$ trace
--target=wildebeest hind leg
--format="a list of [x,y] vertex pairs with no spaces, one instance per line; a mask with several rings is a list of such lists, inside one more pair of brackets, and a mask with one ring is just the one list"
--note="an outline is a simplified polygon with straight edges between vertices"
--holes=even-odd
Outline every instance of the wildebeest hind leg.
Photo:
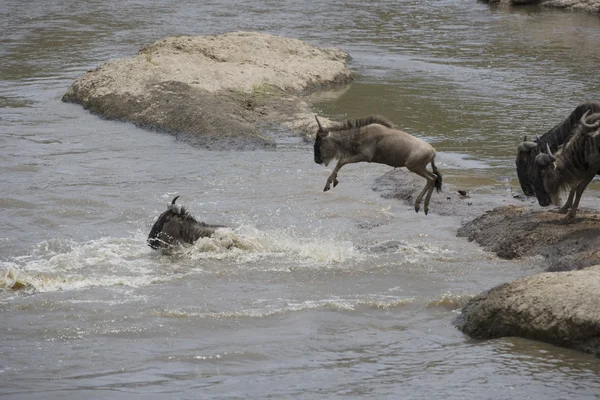
[[[426,185],[417,197],[415,201],[415,211],[418,213],[420,209],[420,204],[425,194],[428,190],[432,191],[435,185],[435,177],[432,177],[434,174],[430,172],[425,169],[421,170],[410,170],[413,172],[425,178],[427,181]],[[428,211],[428,203],[427,203],[424,210],[426,215]]]
[[424,211],[426,216],[428,213],[428,208],[430,201],[431,196],[435,187],[435,182],[437,178],[437,175],[433,174],[432,173],[433,176],[434,184],[430,186],[424,201]]

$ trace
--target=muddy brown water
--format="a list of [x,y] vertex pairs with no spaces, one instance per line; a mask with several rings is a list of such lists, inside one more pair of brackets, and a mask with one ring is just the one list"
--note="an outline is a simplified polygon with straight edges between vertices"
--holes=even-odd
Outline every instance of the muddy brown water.
[[[7,0],[0,5],[0,144],[1,148],[0,241],[0,395],[11,399],[150,398],[236,398],[587,399],[600,397],[600,361],[587,355],[531,341],[511,338],[482,342],[470,340],[451,325],[465,299],[497,284],[542,270],[540,259],[504,261],[455,236],[462,217],[415,214],[410,206],[372,191],[373,182],[390,168],[373,165],[347,166],[340,172],[340,186],[327,193],[321,192],[330,170],[313,163],[311,147],[277,127],[264,127],[279,140],[278,151],[210,152],[179,142],[167,134],[143,131],[130,124],[102,120],[77,106],[59,100],[75,77],[107,60],[131,55],[144,45],[167,35],[219,33],[236,30],[255,30],[304,39],[318,45],[340,47],[350,52],[357,81],[343,92],[315,97],[315,111],[336,119],[363,117],[371,113],[383,113],[405,130],[431,142],[438,150],[438,166],[445,174],[447,189],[506,196],[519,193],[514,166],[516,143],[524,134],[543,133],[584,100],[598,100],[600,83],[595,72],[600,61],[600,19],[589,15],[531,8],[494,10],[473,1],[280,2],[276,1],[154,1],[22,2]],[[231,227],[169,257],[146,247],[145,238],[155,218],[175,194],[199,219]],[[5,289],[16,281],[25,286],[19,292]],[[593,205],[599,194],[591,190],[585,199]]]

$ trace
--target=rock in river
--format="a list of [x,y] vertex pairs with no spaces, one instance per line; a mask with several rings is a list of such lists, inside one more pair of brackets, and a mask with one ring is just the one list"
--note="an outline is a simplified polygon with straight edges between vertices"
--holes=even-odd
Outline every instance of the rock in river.
[[346,85],[352,81],[352,75],[346,66],[349,55],[340,49],[314,47],[300,40],[253,32],[234,32],[216,36],[189,36],[167,37],[141,49],[137,55],[128,59],[120,59],[106,63],[76,79],[63,97],[63,101],[82,104],[85,108],[106,118],[132,122],[141,127],[174,133],[181,139],[209,148],[249,148],[274,146],[274,141],[261,132],[260,127],[266,123],[276,123],[306,134],[315,131],[314,118],[304,95],[311,92]]
[[546,342],[587,352],[600,356],[600,275],[600,265],[577,271],[544,273],[524,278],[498,286],[470,300],[463,310],[461,315],[455,322],[459,329],[476,339],[489,339],[507,336],[517,336]]

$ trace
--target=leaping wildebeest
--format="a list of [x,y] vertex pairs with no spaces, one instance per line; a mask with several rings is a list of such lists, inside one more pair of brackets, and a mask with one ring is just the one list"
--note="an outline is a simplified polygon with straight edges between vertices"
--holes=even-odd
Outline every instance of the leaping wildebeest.
[[212,225],[197,221],[193,216],[188,213],[185,207],[174,204],[179,197],[177,195],[168,206],[167,210],[161,214],[153,226],[147,240],[149,246],[154,249],[166,249],[178,244],[186,243],[191,245],[201,237],[209,237],[213,235],[216,229],[225,227],[220,225]]
[[533,184],[536,194],[540,193],[542,198],[548,197],[554,205],[561,206],[562,192],[570,191],[569,198],[571,202],[574,193],[575,198],[565,219],[574,219],[583,192],[594,177],[600,173],[600,111],[590,115],[590,109],[581,118],[580,124],[575,128],[572,134],[562,148],[554,155],[547,143],[546,152],[536,155],[535,162],[539,172]]
[[[564,145],[573,132],[581,123],[582,116],[588,111],[592,113],[600,112],[600,103],[594,102],[587,102],[581,104],[575,108],[567,118],[542,135],[537,137],[536,141],[530,141],[525,137],[518,147],[518,152],[516,160],[516,165],[519,182],[523,191],[526,196],[536,196],[541,206],[548,206],[553,203],[548,194],[545,190],[536,190],[533,183],[540,178],[541,171],[535,160],[537,156],[549,147],[552,152],[557,152],[560,146]],[[570,193],[567,201],[558,211],[562,213],[567,213],[572,206],[574,197],[577,189],[573,188]]]
[[[333,159],[337,159],[338,163],[327,180],[324,191],[330,190],[332,182],[334,187],[338,184],[337,175],[340,169],[346,164],[362,162],[371,162],[388,165],[396,168],[405,167],[410,171],[426,179],[426,185],[415,200],[415,211],[419,213],[421,200],[425,194],[424,211],[427,216],[431,196],[434,188],[439,192],[442,187],[442,175],[437,169],[434,161],[436,154],[435,149],[429,144],[422,140],[400,130],[394,129],[392,123],[382,116],[372,116],[368,118],[357,120],[349,120],[342,124],[324,129],[315,115],[318,126],[314,147],[314,161],[318,164],[328,165]],[[427,171],[426,166],[431,163],[433,172]]]

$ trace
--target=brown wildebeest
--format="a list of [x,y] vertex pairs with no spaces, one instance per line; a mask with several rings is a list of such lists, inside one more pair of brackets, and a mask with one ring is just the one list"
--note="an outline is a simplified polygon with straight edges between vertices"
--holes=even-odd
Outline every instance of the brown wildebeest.
[[188,213],[184,206],[180,207],[175,203],[179,196],[177,196],[172,201],[167,210],[161,214],[153,226],[147,240],[149,246],[154,249],[164,248],[165,249],[177,244],[185,243],[192,244],[202,237],[209,237],[213,235],[216,229],[224,227],[220,225],[211,225],[198,221]]
[[[325,129],[315,115],[318,126],[318,130],[314,145],[314,159],[316,163],[328,165],[333,159],[337,159],[338,163],[327,180],[324,191],[330,190],[332,182],[334,187],[338,185],[337,174],[342,166],[350,163],[371,162],[388,165],[396,168],[404,167],[426,179],[427,183],[415,200],[415,211],[419,213],[421,200],[425,194],[424,211],[427,216],[430,199],[434,188],[439,192],[442,187],[442,176],[436,167],[434,161],[436,153],[434,148],[429,144],[407,133],[393,128],[392,124],[385,118],[380,116],[372,116],[368,118],[359,120],[349,120],[343,124]],[[433,172],[428,171],[426,167],[430,162]]]

